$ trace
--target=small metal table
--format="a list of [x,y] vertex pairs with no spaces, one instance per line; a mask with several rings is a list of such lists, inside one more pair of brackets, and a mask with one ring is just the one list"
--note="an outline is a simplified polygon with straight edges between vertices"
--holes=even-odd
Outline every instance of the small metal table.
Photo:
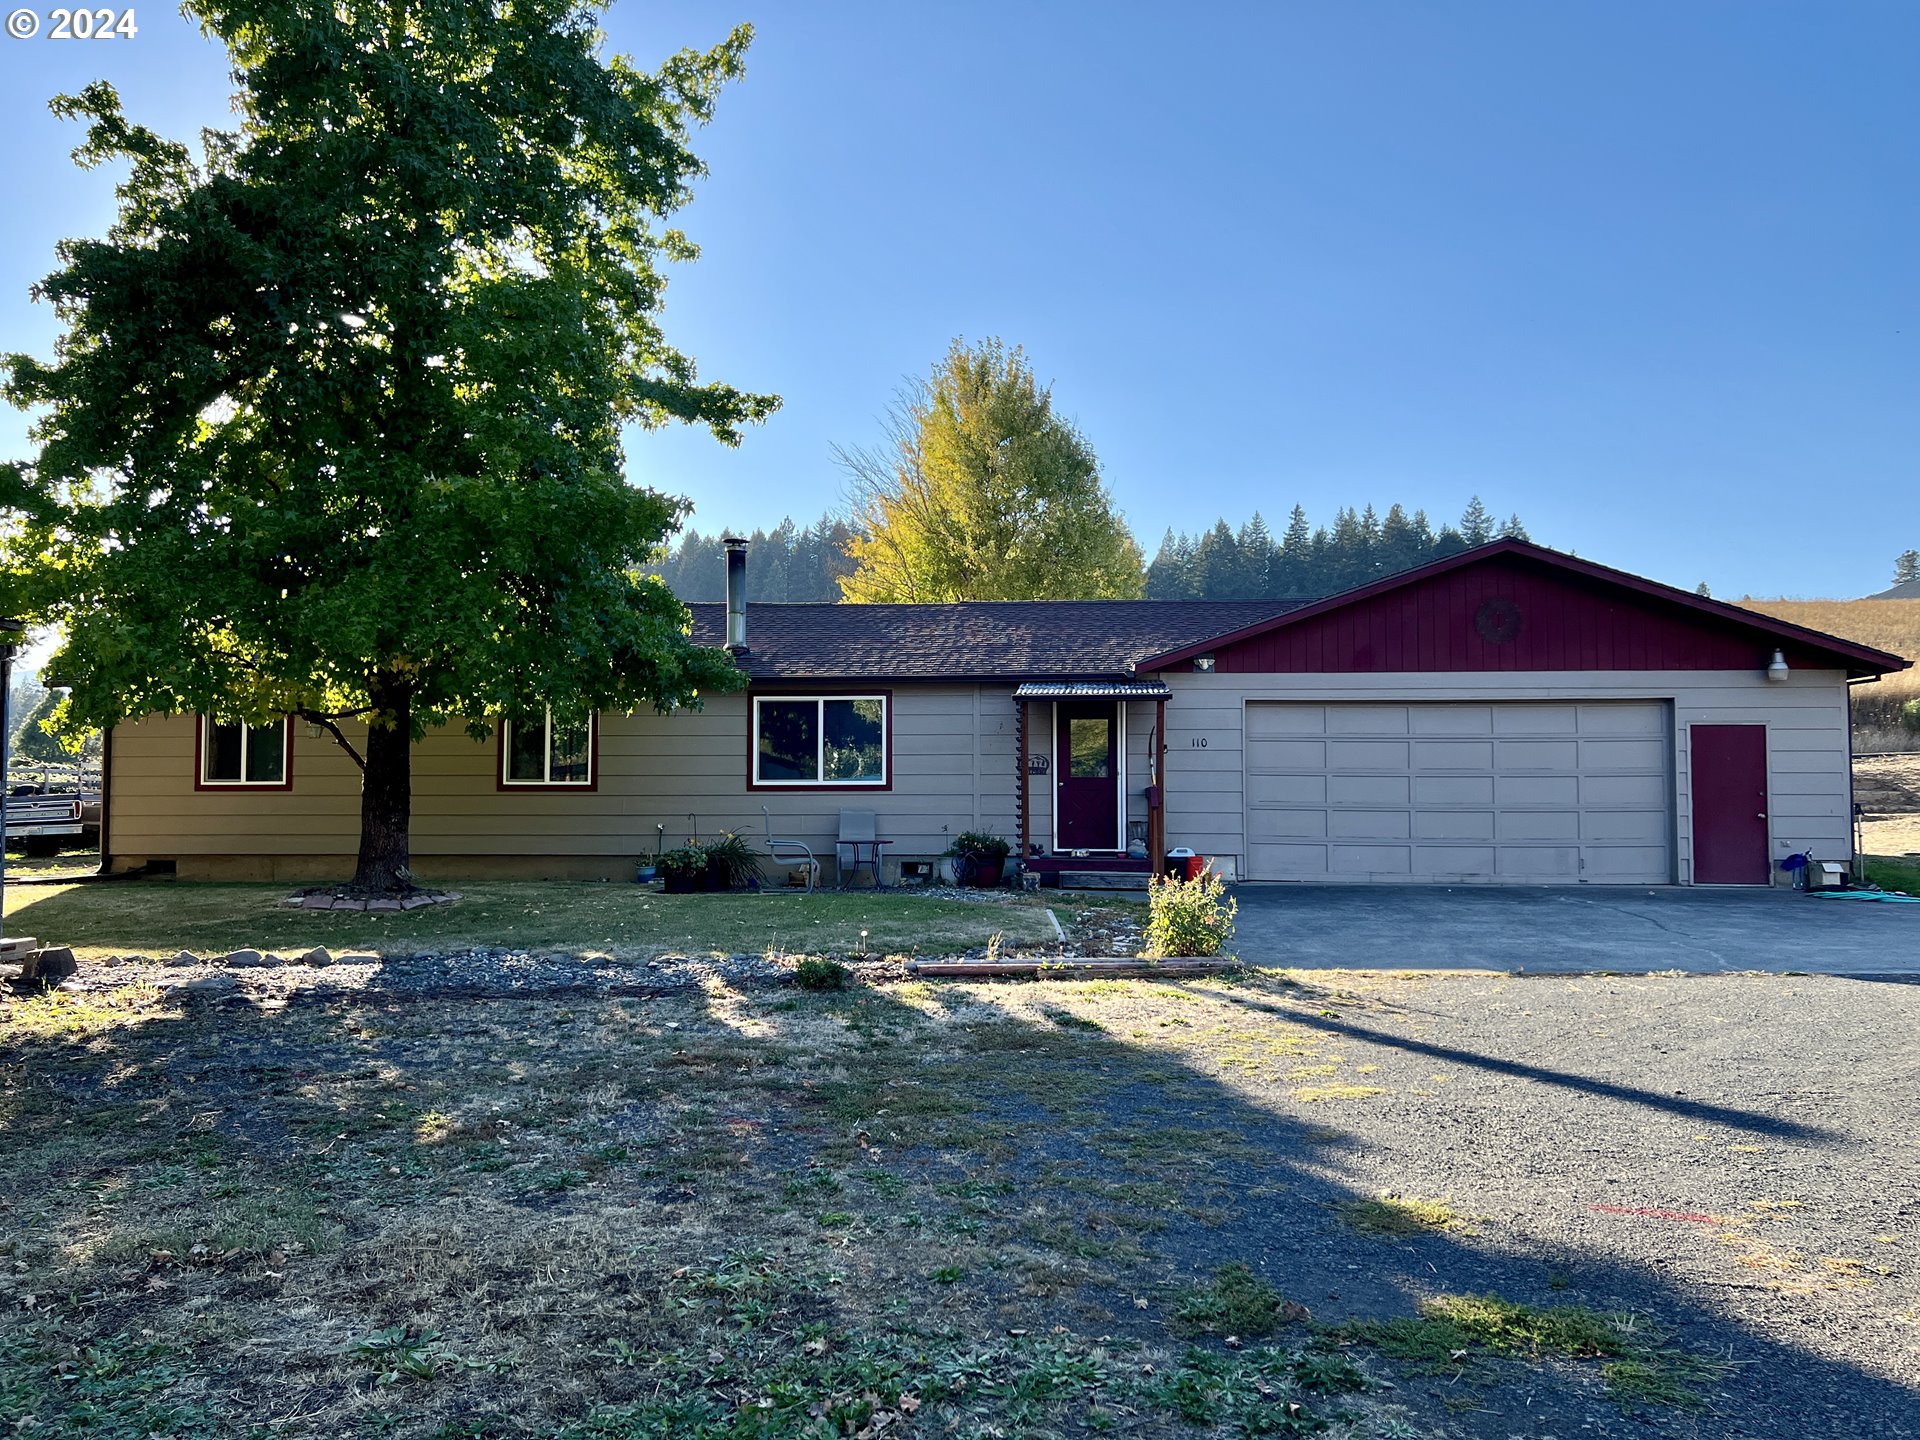
[[848,864],[840,871],[838,888],[849,889],[849,883],[864,867],[872,877],[874,889],[883,888],[880,869],[883,849],[893,841],[885,839],[862,839],[837,841],[842,849],[851,852]]

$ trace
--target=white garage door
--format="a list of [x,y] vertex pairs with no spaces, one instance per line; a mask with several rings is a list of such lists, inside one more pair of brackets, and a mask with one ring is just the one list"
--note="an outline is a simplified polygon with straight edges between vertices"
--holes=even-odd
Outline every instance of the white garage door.
[[1258,880],[1351,880],[1477,883],[1667,883],[1672,877],[1673,804],[1667,706],[1662,702],[1431,704],[1250,702],[1246,719],[1247,878]]

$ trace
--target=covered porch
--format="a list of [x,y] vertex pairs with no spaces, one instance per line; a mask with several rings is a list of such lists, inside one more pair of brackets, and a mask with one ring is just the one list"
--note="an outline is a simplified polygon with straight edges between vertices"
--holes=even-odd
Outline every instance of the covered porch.
[[1016,689],[1016,853],[1042,884],[1098,888],[1139,888],[1165,852],[1165,706],[1172,692],[1158,681],[1077,680],[1021,683]]

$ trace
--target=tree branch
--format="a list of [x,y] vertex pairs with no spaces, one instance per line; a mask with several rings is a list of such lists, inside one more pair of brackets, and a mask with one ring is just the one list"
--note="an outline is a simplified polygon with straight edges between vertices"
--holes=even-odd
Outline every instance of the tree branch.
[[334,717],[315,711],[303,709],[295,712],[298,717],[327,731],[363,773],[366,768],[366,761],[337,726]]

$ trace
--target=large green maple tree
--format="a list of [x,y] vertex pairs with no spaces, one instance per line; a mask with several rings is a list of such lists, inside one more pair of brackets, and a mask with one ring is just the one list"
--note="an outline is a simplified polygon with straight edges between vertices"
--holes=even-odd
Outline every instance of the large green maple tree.
[[71,691],[71,721],[99,726],[156,710],[255,721],[290,714],[327,727],[364,771],[357,885],[387,891],[408,884],[411,744],[431,726],[461,722],[477,732],[529,706],[575,717],[590,709],[681,705],[742,682],[725,652],[691,645],[684,606],[640,569],[683,516],[685,502],[625,482],[621,426],[694,421],[728,444],[779,401],[701,380],[660,328],[664,262],[693,258],[694,246],[666,223],[704,169],[688,144],[723,84],[740,73],[751,30],[647,72],[605,52],[595,0],[190,0],[186,10],[232,54],[238,127],[205,135],[200,154],[130,121],[106,84],[53,103],[89,125],[77,161],[126,165],[116,222],[105,238],[68,240],[36,295],[54,307],[64,329],[53,361],[7,356],[6,398],[37,411],[32,458],[0,467],[7,600],[65,637],[49,668]]

